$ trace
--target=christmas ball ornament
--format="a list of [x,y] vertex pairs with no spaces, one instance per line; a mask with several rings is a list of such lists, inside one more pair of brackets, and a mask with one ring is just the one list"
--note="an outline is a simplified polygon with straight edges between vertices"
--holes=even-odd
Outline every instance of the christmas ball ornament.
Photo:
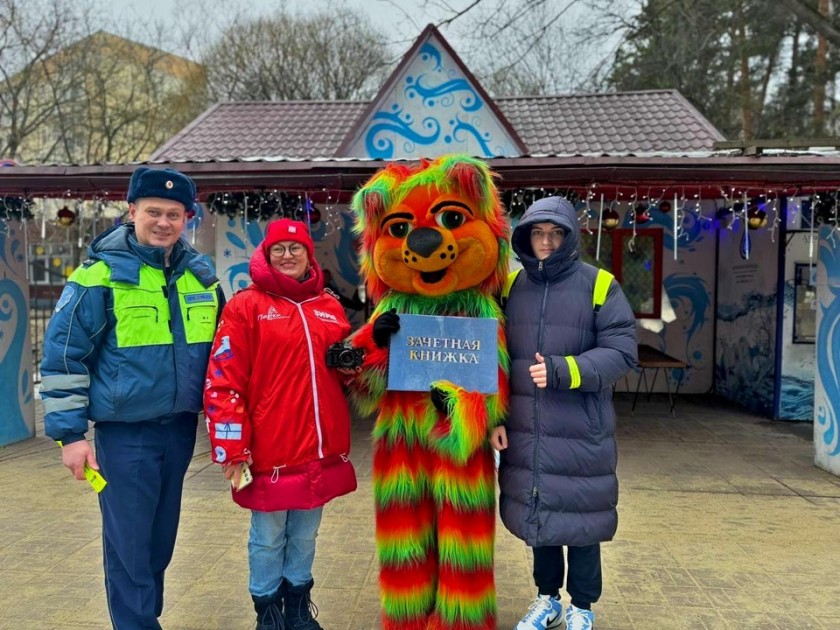
[[643,224],[649,221],[651,217],[647,204],[637,204],[634,209],[634,214],[636,224]]
[[59,224],[65,227],[69,227],[75,223],[77,217],[76,213],[67,206],[63,206],[58,212],[57,215],[57,219]]
[[602,222],[602,226],[604,230],[610,231],[614,229],[619,226],[620,220],[620,216],[617,211],[610,209],[603,213]]
[[666,200],[667,201],[661,201],[658,206],[659,211],[665,213],[669,213],[672,209],[672,204],[671,202]]
[[763,210],[752,205],[748,210],[747,217],[747,221],[749,229],[759,229],[765,227],[768,221],[767,213]]

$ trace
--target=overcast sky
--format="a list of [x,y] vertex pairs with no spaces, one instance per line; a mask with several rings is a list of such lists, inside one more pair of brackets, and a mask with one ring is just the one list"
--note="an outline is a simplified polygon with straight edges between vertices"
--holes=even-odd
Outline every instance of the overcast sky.
[[[188,12],[193,11],[212,12],[216,22],[223,23],[225,15],[239,7],[258,14],[276,11],[285,6],[292,11],[311,11],[326,10],[338,4],[354,8],[368,15],[374,25],[391,36],[390,40],[396,54],[405,52],[427,23],[436,21],[450,13],[442,8],[445,4],[457,9],[470,5],[472,0],[285,0],[244,0],[95,0],[102,9],[104,15],[109,15],[123,35],[133,31],[137,33],[136,39],[142,39],[143,23],[154,21],[169,24],[186,19],[191,22]],[[457,47],[457,37],[452,29],[442,29],[443,34],[452,45]],[[493,0],[484,0],[489,4]]]

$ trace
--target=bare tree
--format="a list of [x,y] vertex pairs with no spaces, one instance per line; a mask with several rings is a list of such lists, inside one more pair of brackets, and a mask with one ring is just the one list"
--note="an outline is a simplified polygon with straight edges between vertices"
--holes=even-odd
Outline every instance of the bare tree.
[[100,162],[120,162],[144,159],[159,145],[178,131],[207,106],[202,98],[193,98],[205,92],[205,74],[200,65],[157,48],[98,30],[62,51],[63,67],[80,79],[74,84],[74,98],[71,105],[62,108],[55,122],[56,133],[62,138],[63,158],[69,161]]
[[383,36],[359,13],[343,8],[336,9],[311,15],[295,15],[285,10],[271,17],[252,18],[238,17],[202,58],[208,73],[208,82],[213,100],[342,100],[368,97],[376,89],[388,63],[388,55]]
[[34,134],[40,131],[55,114],[57,105],[70,99],[70,77],[48,61],[78,32],[78,12],[69,0],[0,0],[0,157],[21,158],[21,146]]

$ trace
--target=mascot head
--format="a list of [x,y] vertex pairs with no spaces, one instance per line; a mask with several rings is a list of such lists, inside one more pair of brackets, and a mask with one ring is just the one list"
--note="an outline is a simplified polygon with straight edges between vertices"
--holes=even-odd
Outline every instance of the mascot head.
[[424,160],[414,167],[392,163],[374,175],[354,196],[353,209],[356,215],[356,232],[362,237],[361,270],[373,299],[379,301],[388,289],[431,297],[442,296],[465,289],[477,288],[488,293],[498,293],[505,279],[508,263],[508,227],[493,179],[494,175],[483,161],[464,155],[447,155],[432,161]]

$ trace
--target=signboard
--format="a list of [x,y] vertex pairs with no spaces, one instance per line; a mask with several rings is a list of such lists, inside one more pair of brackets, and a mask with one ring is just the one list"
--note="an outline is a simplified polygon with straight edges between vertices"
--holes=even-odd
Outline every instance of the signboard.
[[498,323],[497,319],[400,314],[400,330],[391,337],[388,379],[388,389],[402,391],[429,391],[432,381],[447,380],[469,391],[491,394],[498,392]]

